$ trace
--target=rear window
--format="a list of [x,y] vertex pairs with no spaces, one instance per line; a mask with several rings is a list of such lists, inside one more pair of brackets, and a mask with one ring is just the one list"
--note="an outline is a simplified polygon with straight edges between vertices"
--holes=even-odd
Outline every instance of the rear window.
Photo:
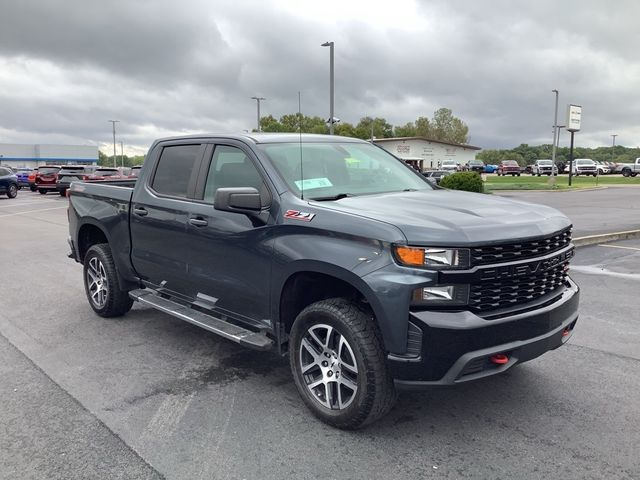
[[45,175],[56,173],[61,169],[57,167],[39,167],[38,172]]
[[179,145],[164,147],[157,165],[151,186],[153,190],[161,194],[179,197],[186,197],[190,179],[198,157],[200,149],[200,144],[194,145]]
[[104,176],[113,176],[118,175],[121,173],[117,170],[113,169],[96,169],[94,173],[97,175]]

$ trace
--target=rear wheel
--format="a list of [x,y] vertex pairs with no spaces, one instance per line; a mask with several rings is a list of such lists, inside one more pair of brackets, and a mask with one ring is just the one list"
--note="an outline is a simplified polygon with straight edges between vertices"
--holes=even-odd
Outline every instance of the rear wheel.
[[38,189],[39,193],[43,195],[47,193],[47,190],[45,189],[39,189],[39,191]]
[[133,302],[126,291],[120,289],[117,273],[110,248],[108,244],[97,244],[88,249],[84,259],[84,282],[86,295],[90,305],[97,314],[103,317],[113,317],[123,315],[130,310]]
[[297,317],[291,330],[290,343],[290,365],[298,391],[306,405],[318,418],[335,427],[346,429],[357,429],[382,417],[392,408],[395,398],[395,393],[393,381],[387,369],[381,336],[371,313],[353,302],[341,297],[317,302],[306,307]]
[[622,175],[625,177],[629,177],[631,175],[631,171],[629,169],[625,169],[622,171]]
[[32,192],[36,192],[37,190],[36,186],[35,185],[31,185],[30,183],[29,187]]
[[16,184],[11,184],[8,189],[7,192],[8,199],[9,198],[14,198],[17,196],[18,188]]

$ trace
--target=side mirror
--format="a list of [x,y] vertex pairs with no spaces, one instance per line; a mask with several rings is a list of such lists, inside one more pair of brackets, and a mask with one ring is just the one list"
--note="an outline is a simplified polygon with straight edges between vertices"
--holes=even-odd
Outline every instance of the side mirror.
[[233,188],[220,188],[216,190],[214,198],[214,208],[217,210],[239,213],[253,213],[262,210],[262,201],[258,190],[252,187],[235,187]]

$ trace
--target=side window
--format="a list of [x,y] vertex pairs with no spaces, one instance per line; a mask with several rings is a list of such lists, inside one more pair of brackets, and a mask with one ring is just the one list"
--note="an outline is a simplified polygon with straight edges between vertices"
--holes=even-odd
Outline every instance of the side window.
[[5,176],[9,175],[9,173],[8,169],[2,168],[0,168],[0,176]]
[[186,197],[190,179],[200,151],[200,145],[177,145],[173,146],[164,147],[160,156],[151,186],[153,190],[161,194],[179,197]]
[[205,202],[213,203],[217,188],[246,187],[251,187],[256,188],[263,196],[266,192],[266,188],[260,174],[253,163],[241,149],[230,146],[220,145],[215,147],[213,156],[207,176],[204,197]]

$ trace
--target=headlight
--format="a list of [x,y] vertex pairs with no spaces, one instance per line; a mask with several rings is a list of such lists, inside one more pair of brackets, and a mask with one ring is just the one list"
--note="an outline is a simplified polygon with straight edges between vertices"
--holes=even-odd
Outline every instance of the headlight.
[[412,305],[455,306],[467,305],[469,296],[469,285],[463,284],[458,285],[436,286],[428,286],[413,290],[412,301]]
[[470,263],[470,254],[468,249],[450,249],[434,247],[413,247],[397,245],[393,248],[395,259],[402,265],[413,267],[431,268],[438,269],[451,269],[468,268]]

